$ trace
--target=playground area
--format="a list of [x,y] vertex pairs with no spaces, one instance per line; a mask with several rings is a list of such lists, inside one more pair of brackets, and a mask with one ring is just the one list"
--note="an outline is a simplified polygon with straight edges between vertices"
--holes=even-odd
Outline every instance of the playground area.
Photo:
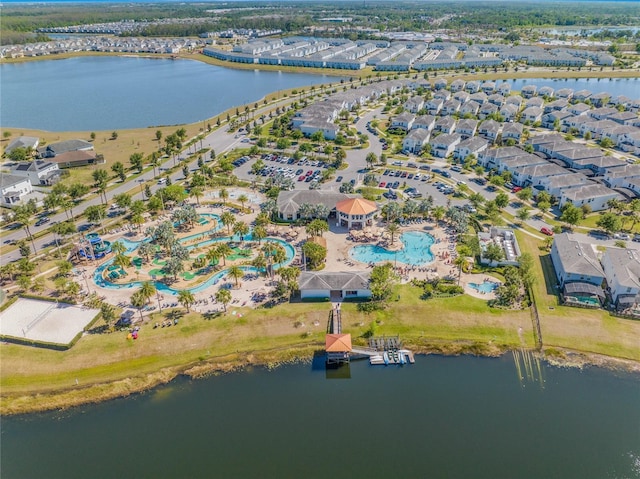
[[17,301],[0,314],[0,336],[8,338],[67,345],[98,315],[99,310],[65,303],[19,298]]

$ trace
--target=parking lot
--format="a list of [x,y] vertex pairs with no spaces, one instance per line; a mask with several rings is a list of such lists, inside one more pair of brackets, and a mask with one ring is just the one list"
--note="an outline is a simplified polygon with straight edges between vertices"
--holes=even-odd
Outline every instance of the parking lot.
[[[292,157],[285,154],[274,154],[264,154],[259,157],[244,157],[240,159],[234,171],[235,175],[244,180],[253,181],[264,182],[269,178],[273,178],[279,175],[292,181],[295,189],[307,189],[316,187],[320,187],[320,180],[328,165],[323,161],[311,159],[304,157],[297,161]],[[252,171],[252,167],[260,158],[265,166],[256,175]]]

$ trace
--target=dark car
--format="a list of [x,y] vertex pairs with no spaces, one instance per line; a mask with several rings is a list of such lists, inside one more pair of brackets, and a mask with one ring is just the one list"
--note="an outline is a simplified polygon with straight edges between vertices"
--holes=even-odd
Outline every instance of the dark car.
[[339,176],[336,178],[336,182],[342,182],[343,178],[343,176]]
[[35,224],[35,226],[40,226],[45,224],[49,222],[50,220],[50,218],[48,217],[41,217]]
[[446,178],[450,178],[451,177],[450,173],[446,171],[442,171],[441,174],[442,176]]

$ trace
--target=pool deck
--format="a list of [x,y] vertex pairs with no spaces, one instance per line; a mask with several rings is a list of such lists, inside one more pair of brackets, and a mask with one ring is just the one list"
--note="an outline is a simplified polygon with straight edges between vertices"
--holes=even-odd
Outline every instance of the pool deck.
[[[417,266],[406,265],[398,261],[395,269],[401,278],[401,282],[406,283],[414,279],[432,279],[436,277],[458,280],[458,268],[452,264],[456,254],[454,238],[444,223],[425,222],[401,227],[393,246],[402,247],[399,237],[405,232],[416,231],[427,233],[434,237],[435,242],[430,248],[434,258],[432,262]],[[242,280],[238,288],[230,278],[225,278],[217,284],[195,294],[196,300],[202,301],[192,308],[202,313],[222,311],[222,306],[214,301],[214,295],[221,286],[230,289],[233,299],[229,307],[230,311],[239,306],[254,307],[265,301],[272,286],[271,278],[260,277]],[[336,226],[335,221],[330,224],[330,231],[324,234],[327,244],[327,255],[325,271],[360,271],[370,269],[369,264],[359,262],[350,257],[349,250],[356,245],[380,245],[388,248],[388,238],[381,236],[361,241],[350,239],[348,228]],[[293,227],[281,225],[269,225],[267,229],[269,236],[283,239],[293,245],[297,251],[307,237],[304,227]],[[110,303],[125,306],[130,304],[130,297],[136,288],[110,289],[98,287],[90,280],[90,291],[96,291]],[[494,298],[494,293],[483,294],[468,287],[469,282],[481,283],[487,275],[472,275],[463,273],[460,279],[460,284],[465,287],[465,292],[471,296],[486,300]],[[106,234],[102,237],[112,242],[123,236],[132,241],[140,241],[145,238],[142,232],[123,230]],[[81,272],[75,278],[85,290],[82,272],[91,279],[94,269],[103,262],[97,262],[95,266],[87,263],[76,268]],[[221,214],[226,210],[220,206],[203,205],[196,208],[199,213]],[[169,219],[169,214],[152,221],[147,221],[139,230],[143,232],[149,227]],[[160,304],[176,303],[177,299],[173,295],[161,293]],[[248,224],[252,222],[259,212],[259,208],[254,208],[254,212],[243,215],[242,219]],[[210,224],[196,226],[188,235],[192,236],[210,229]],[[374,226],[380,234],[386,226],[381,222]],[[126,280],[135,280],[133,269]],[[294,266],[301,259],[297,256],[293,260]],[[158,301],[151,301],[156,307]]]
[[469,283],[473,283],[480,284],[484,282],[488,278],[489,280],[500,284],[501,283],[498,279],[486,274],[467,274],[463,273],[460,281],[460,285],[464,287],[465,293],[471,296],[482,299],[487,300],[495,299],[495,292],[483,293],[469,286]]

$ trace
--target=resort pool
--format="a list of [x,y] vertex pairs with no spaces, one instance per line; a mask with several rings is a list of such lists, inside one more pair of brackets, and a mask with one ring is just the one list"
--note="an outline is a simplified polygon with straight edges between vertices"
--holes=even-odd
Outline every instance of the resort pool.
[[[101,287],[109,289],[126,289],[140,287],[143,283],[139,281],[134,281],[123,283],[114,283],[108,280],[103,277],[103,272],[113,264],[115,258],[111,258],[96,269],[93,278],[95,284]],[[216,284],[228,274],[228,268],[220,271],[209,277],[206,281],[191,288],[185,288],[193,293],[201,292],[211,286]],[[263,242],[272,242],[280,244],[284,247],[286,254],[286,258],[283,263],[275,265],[274,269],[287,265],[292,261],[295,256],[295,249],[292,245],[285,241],[277,238],[266,238]],[[153,282],[159,292],[176,295],[180,290],[171,287],[162,282],[155,280]],[[190,246],[189,249],[222,241],[237,240],[237,238],[224,237],[213,240],[206,240],[201,243]],[[127,248],[127,252],[132,252],[144,241],[134,242],[125,239],[121,239]],[[246,273],[259,273],[257,268],[250,266],[239,266]]]
[[400,235],[400,240],[403,245],[403,249],[396,251],[392,251],[376,245],[359,245],[354,247],[349,251],[349,255],[357,261],[364,263],[398,262],[409,265],[414,266],[424,265],[433,261],[434,257],[430,249],[431,245],[434,244],[434,237],[427,233],[418,231],[410,231]]
[[485,281],[479,284],[477,283],[468,283],[468,286],[473,289],[484,294],[488,294],[494,292],[499,286],[499,282],[489,281]]

